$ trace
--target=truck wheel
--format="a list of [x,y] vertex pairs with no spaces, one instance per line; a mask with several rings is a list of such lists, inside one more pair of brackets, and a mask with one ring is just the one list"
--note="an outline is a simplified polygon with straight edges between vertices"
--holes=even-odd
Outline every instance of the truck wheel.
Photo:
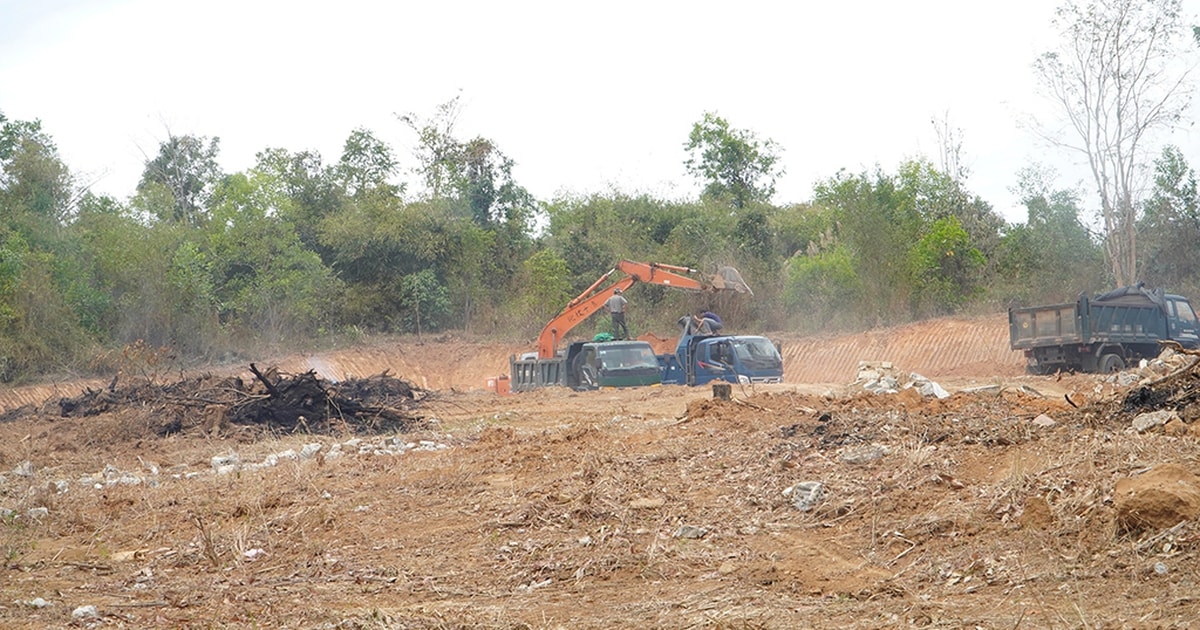
[[1106,354],[1101,357],[1098,363],[1098,371],[1101,373],[1112,373],[1122,371],[1125,367],[1125,363],[1121,356],[1114,354]]

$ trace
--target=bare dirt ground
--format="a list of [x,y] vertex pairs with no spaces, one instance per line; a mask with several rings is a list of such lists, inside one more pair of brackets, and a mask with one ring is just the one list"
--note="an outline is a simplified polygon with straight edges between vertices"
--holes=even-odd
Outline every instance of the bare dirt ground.
[[[784,340],[785,384],[734,389],[733,401],[714,400],[710,388],[663,387],[575,392],[558,388],[503,397],[483,389],[487,379],[506,372],[508,355],[526,349],[442,338],[257,362],[335,380],[389,372],[426,390],[412,409],[422,420],[406,433],[292,432],[212,420],[219,380],[185,401],[162,398],[83,418],[41,412],[0,422],[0,627],[591,628],[638,627],[701,628],[1132,628],[1195,627],[1200,616],[1198,549],[1200,490],[1194,379],[1175,378],[1171,395],[1144,388],[1139,405],[1173,404],[1183,418],[1141,432],[1133,430],[1130,392],[1139,388],[1096,376],[1025,377],[1001,318],[937,321],[856,336]],[[952,392],[949,398],[924,397],[913,389],[874,395],[853,384],[862,360],[893,362],[899,370],[920,372]],[[0,392],[0,410],[104,386],[109,383],[64,383]],[[803,504],[804,482],[820,483],[821,493]],[[231,367],[220,376],[254,378]]]

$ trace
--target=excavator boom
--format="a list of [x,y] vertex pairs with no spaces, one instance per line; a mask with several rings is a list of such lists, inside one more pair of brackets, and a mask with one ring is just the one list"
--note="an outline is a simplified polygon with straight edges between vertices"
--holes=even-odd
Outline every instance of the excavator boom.
[[[731,267],[721,267],[714,276],[705,276],[695,269],[687,267],[657,263],[644,263],[621,260],[615,268],[605,273],[582,293],[568,303],[567,307],[544,327],[538,339],[538,358],[543,359],[554,358],[558,344],[569,331],[592,315],[600,310],[617,289],[624,291],[638,282],[657,284],[697,292],[730,290],[754,295],[737,270]],[[601,287],[617,270],[626,274],[611,284]]]

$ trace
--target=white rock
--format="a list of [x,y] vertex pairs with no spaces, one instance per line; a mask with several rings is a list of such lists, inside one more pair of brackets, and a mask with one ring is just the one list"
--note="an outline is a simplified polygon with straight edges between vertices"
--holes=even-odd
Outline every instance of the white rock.
[[33,476],[34,470],[32,463],[26,459],[12,469],[12,473],[17,476],[24,477],[29,477]]
[[26,514],[29,518],[37,520],[47,517],[49,512],[47,507],[35,507],[28,510]]
[[1116,375],[1116,382],[1118,386],[1125,387],[1135,384],[1143,377],[1133,372],[1121,372]]
[[878,460],[888,453],[888,449],[885,446],[872,444],[851,448],[846,450],[840,456],[841,461],[851,464],[863,464]]
[[791,489],[792,503],[799,511],[810,511],[823,497],[824,491],[824,487],[822,483],[814,481],[809,481],[796,484]]
[[674,534],[674,537],[688,539],[700,539],[707,535],[708,529],[701,527],[689,525],[681,525]]
[[1133,419],[1132,426],[1139,433],[1147,431],[1155,427],[1164,425],[1175,419],[1179,419],[1178,413],[1173,410],[1160,410],[1156,411],[1140,414]]
[[220,456],[215,456],[211,458],[211,464],[214,469],[220,469],[224,467],[235,467],[240,464],[240,457],[235,453],[229,453],[231,454]]
[[72,618],[76,620],[94,619],[98,617],[98,611],[96,606],[92,605],[86,605],[78,607],[72,611]]
[[311,443],[303,446],[300,452],[300,459],[309,459],[315,456],[319,452],[321,451],[323,445],[319,443]]
[[1049,428],[1057,425],[1056,421],[1046,414],[1043,413],[1037,416],[1031,423],[1040,428]]
[[937,383],[932,381],[924,380],[916,383],[915,386],[920,394],[925,397],[935,397],[939,399],[949,398],[950,393]]
[[1002,389],[1000,385],[994,384],[988,385],[976,386],[962,389],[961,392],[967,394],[999,394]]

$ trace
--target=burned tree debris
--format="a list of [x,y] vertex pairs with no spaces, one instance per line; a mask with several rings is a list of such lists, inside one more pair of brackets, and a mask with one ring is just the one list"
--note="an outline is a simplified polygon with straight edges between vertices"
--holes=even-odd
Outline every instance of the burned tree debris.
[[102,389],[88,389],[78,396],[50,399],[38,407],[29,405],[7,412],[2,420],[9,421],[32,415],[59,417],[85,417],[126,410],[150,410],[157,418],[155,432],[163,436],[198,427],[206,430],[235,425],[292,433],[347,433],[362,434],[414,431],[425,427],[425,421],[417,411],[427,392],[385,372],[371,377],[334,383],[324,380],[313,371],[297,374],[282,373],[273,367],[261,370],[251,363],[252,379],[204,375],[166,384],[142,381],[120,386],[117,379]]

